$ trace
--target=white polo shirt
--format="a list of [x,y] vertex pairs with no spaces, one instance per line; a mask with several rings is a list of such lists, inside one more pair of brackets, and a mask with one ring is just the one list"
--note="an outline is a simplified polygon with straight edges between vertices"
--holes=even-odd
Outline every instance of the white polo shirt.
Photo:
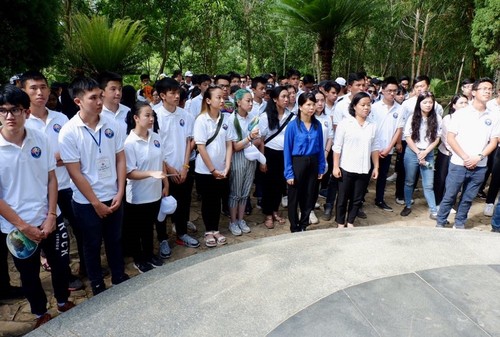
[[[206,149],[211,160],[214,168],[219,171],[223,171],[225,169],[226,149],[226,141],[233,141],[233,136],[229,130],[228,115],[220,113],[218,118],[214,121],[208,113],[203,113],[197,117],[194,123],[194,131],[193,129],[194,139],[196,144],[206,144],[207,140],[211,138],[215,133],[220,118],[222,118],[222,125],[216,137],[206,148]],[[201,174],[211,174],[200,154],[196,159],[196,163],[195,172]]]
[[257,116],[265,112],[265,110],[267,106],[267,102],[264,100],[262,100],[262,101],[260,104],[255,101],[253,101],[252,109],[249,114],[253,116]]
[[334,125],[338,125],[343,119],[350,117],[352,117],[349,113],[348,109],[351,102],[351,95],[350,93],[348,94],[343,96],[337,99],[336,103],[333,110],[333,123]]
[[201,107],[203,99],[203,94],[200,93],[200,94],[195,97],[192,100],[191,98],[191,103],[189,107],[189,112],[193,118],[197,118],[197,117],[201,112]]
[[[56,163],[54,155],[50,147],[46,136],[41,132],[37,130],[26,128],[26,136],[22,143],[21,147],[6,141],[0,133],[0,199],[4,200],[21,218],[30,225],[36,227],[41,225],[46,218],[48,213],[48,176],[49,172],[55,169]],[[16,227],[0,215],[0,226],[3,233],[10,233]]]
[[[421,149],[425,149],[433,142],[425,136],[428,130],[428,126],[427,122],[428,118],[422,116],[422,120],[420,124],[419,132],[419,136],[420,136],[418,140],[414,142],[417,148]],[[411,127],[412,122],[413,114],[409,116],[409,117],[405,124],[405,127],[403,132],[404,140],[407,137],[411,137],[412,133],[412,125]],[[439,138],[441,131],[442,119],[440,115],[436,115],[438,124],[437,135],[436,137]]]
[[369,172],[371,165],[371,153],[379,148],[378,142],[376,136],[376,126],[368,121],[361,126],[355,118],[344,118],[338,125],[336,130],[333,151],[340,154],[340,167],[346,171],[351,173],[366,174]]
[[[49,144],[54,154],[59,152],[58,136],[62,126],[68,122],[68,118],[62,113],[48,109],[48,115],[45,122],[41,119],[31,114],[25,123],[25,126],[43,132],[47,137]],[[65,167],[63,166],[54,168],[58,182],[58,190],[70,188],[70,177]]]
[[[492,112],[488,109],[481,113],[475,109],[472,104],[462,109],[456,111],[453,115],[449,124],[448,133],[453,133],[456,135],[455,139],[465,153],[471,156],[477,155],[481,153],[487,145],[490,139],[500,137],[500,127],[498,114]],[[452,151],[451,163],[463,166],[463,159]],[[487,156],[476,165],[479,167],[485,167],[487,164]]]
[[170,112],[162,105],[156,110],[158,119],[160,137],[164,148],[164,156],[163,160],[170,166],[171,166],[180,172],[185,163],[186,141],[187,138],[192,138],[193,134],[193,127],[194,121],[193,117],[182,108],[176,107],[175,112]]
[[[328,140],[328,139],[332,139],[333,142],[334,135],[333,126],[330,118],[327,114],[323,113],[319,115],[315,115],[315,117],[320,123],[322,127],[323,141],[323,149],[326,150],[326,144]],[[330,150],[329,148],[328,151]]]
[[127,136],[127,123],[126,121],[127,115],[130,110],[130,108],[120,103],[118,109],[116,113],[110,110],[105,106],[103,105],[102,111],[101,112],[101,116],[105,116],[113,120],[118,123],[119,126],[121,131],[121,135],[124,141]]
[[500,104],[499,104],[497,99],[495,98],[487,102],[486,106],[488,107],[486,108],[493,112],[500,114]]
[[241,131],[242,139],[244,139],[249,135],[248,126],[254,117],[250,114],[247,114],[247,116],[243,117],[237,113],[234,113],[228,116],[228,124],[230,133],[234,136],[234,141],[238,141],[238,134],[236,130],[235,122],[235,118],[237,118]]
[[[60,155],[64,163],[75,163],[80,162],[80,168],[83,175],[87,180],[92,188],[95,195],[101,201],[108,201],[113,199],[116,195],[118,191],[116,163],[116,154],[123,151],[123,143],[120,128],[116,122],[100,114],[100,119],[95,130],[88,128],[77,113],[69,122],[64,125],[60,132],[59,137]],[[71,186],[73,193],[73,200],[81,204],[89,204],[89,202],[72,181]]]
[[[403,112],[400,104],[395,101],[391,108],[382,101],[378,101],[372,105],[370,114],[367,119],[372,123],[376,125],[376,132],[380,147],[379,150],[385,149],[390,143],[395,133],[398,128],[403,128],[404,126]],[[389,153],[390,154],[394,153],[392,148]]]
[[330,109],[326,103],[325,104],[325,114],[330,117],[331,120],[333,120],[333,116],[335,107],[335,102]]
[[447,141],[448,126],[450,125],[452,115],[448,114],[444,117],[443,117],[441,126],[440,137],[441,141],[438,148],[440,152],[448,156],[450,156],[452,152],[452,150]]
[[[147,141],[141,138],[135,134],[134,130],[131,130],[125,141],[124,147],[126,158],[126,171],[129,173],[135,170],[140,171],[163,171],[164,146],[161,143],[161,138],[157,133],[149,132]],[[126,190],[126,201],[131,204],[141,204],[155,202],[161,198],[162,188],[162,183],[161,179],[157,179],[150,177],[148,178],[139,180],[127,179]]]
[[[259,116],[259,131],[261,136],[267,139],[271,136],[278,131],[279,127],[286,121],[291,113],[287,108],[285,111],[280,121],[279,120],[279,125],[276,129],[272,130],[269,129],[269,126],[267,113],[264,113]],[[284,140],[286,129],[291,122],[297,117],[294,115],[280,133],[265,145],[267,147],[271,149],[279,151],[283,151],[284,147]]]

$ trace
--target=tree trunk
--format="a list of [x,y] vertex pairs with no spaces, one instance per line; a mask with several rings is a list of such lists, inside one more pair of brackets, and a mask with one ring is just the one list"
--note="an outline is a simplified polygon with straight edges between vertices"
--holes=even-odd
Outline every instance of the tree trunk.
[[390,57],[392,53],[393,47],[395,43],[398,33],[396,30],[387,49],[387,51],[385,63],[382,69],[381,77],[385,77],[389,66],[390,58]]
[[411,78],[414,79],[415,77],[415,59],[417,52],[417,47],[419,32],[420,13],[420,9],[417,9],[416,14],[415,22],[414,35],[413,44],[413,48],[411,56]]
[[462,74],[465,58],[466,54],[464,53],[462,58],[461,63],[457,80],[457,83],[455,92],[458,93],[459,91],[460,85]]
[[331,39],[323,39],[320,37],[318,44],[318,51],[321,62],[321,66],[320,81],[332,79],[331,78],[332,63],[333,53],[334,41]]
[[422,62],[424,54],[426,38],[427,33],[429,24],[430,17],[430,13],[429,12],[426,14],[426,18],[424,24],[424,29],[423,33],[421,46],[419,54],[419,58],[417,67],[416,76],[419,76],[420,74]]

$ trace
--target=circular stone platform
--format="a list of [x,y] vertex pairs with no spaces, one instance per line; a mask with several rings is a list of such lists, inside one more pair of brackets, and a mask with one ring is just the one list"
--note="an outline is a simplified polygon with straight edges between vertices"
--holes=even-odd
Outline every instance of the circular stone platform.
[[217,249],[174,262],[134,278],[87,301],[32,332],[29,336],[299,336],[486,336],[500,334],[500,266],[500,235],[493,233],[427,228],[392,228],[379,226],[368,228],[319,230],[273,237]]

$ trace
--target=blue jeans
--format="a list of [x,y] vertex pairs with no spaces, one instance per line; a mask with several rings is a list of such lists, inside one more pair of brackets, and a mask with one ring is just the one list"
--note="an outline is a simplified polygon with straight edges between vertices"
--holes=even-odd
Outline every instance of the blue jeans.
[[[430,213],[435,213],[437,210],[433,188],[434,174],[434,170],[419,164],[418,158],[414,151],[409,148],[408,147],[404,154],[405,180],[404,192],[405,198],[405,203],[407,208],[411,208],[411,204],[417,172],[419,170],[422,177],[422,182],[424,195],[429,207]],[[426,161],[434,166],[434,154],[432,150],[425,158]]]
[[448,173],[446,180],[445,194],[441,202],[437,218],[437,226],[443,226],[447,223],[447,218],[461,188],[463,185],[461,198],[458,204],[457,212],[455,216],[455,228],[464,228],[473,199],[475,198],[484,179],[487,168],[485,167],[477,167],[472,170],[467,169],[463,166],[450,163]]
[[[119,283],[124,276],[124,264],[122,252],[122,244],[121,240],[122,232],[123,210],[123,203],[119,209],[104,218],[99,217],[91,204],[80,204],[74,201],[72,203],[76,221],[76,225],[80,228],[82,234],[84,253],[88,278],[91,282],[92,288],[103,284],[100,253],[103,239],[108,263],[112,276],[112,283]],[[112,201],[104,202],[109,207]]]

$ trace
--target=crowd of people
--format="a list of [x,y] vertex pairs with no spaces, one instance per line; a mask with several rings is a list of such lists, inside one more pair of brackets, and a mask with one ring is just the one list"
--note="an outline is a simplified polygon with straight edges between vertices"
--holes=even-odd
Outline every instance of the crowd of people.
[[[138,271],[143,273],[161,265],[171,254],[167,233],[167,220],[158,216],[163,202],[175,200],[176,208],[169,212],[177,245],[198,249],[200,240],[187,233],[197,229],[189,219],[192,194],[201,199],[201,213],[204,226],[203,242],[208,248],[223,245],[228,242],[220,227],[221,213],[229,218],[228,232],[238,237],[251,231],[245,219],[255,205],[264,215],[263,226],[270,229],[289,220],[290,232],[300,232],[319,221],[314,211],[320,196],[325,198],[322,220],[330,221],[334,214],[338,228],[353,227],[357,217],[366,218],[367,190],[370,179],[376,180],[375,206],[387,212],[393,211],[385,194],[387,181],[396,181],[395,203],[403,206],[399,216],[406,217],[412,212],[413,195],[420,176],[430,219],[436,220],[436,227],[446,227],[450,213],[456,213],[453,227],[463,230],[474,197],[486,198],[484,215],[492,217],[492,232],[500,232],[500,206],[494,206],[500,185],[500,155],[498,139],[500,135],[500,91],[495,99],[492,79],[463,80],[461,89],[444,110],[430,90],[430,78],[418,75],[411,83],[408,77],[371,78],[362,72],[317,83],[313,76],[291,69],[285,76],[277,78],[272,73],[254,77],[232,73],[214,76],[176,71],[170,78],[163,73],[153,85],[148,75],[142,75],[140,87],[124,86],[122,76],[112,72],[103,72],[94,78],[78,77],[68,85],[55,83],[50,86],[45,76],[38,71],[27,71],[0,89],[0,223],[2,232],[0,258],[1,298],[26,296],[37,319],[36,328],[51,319],[39,275],[41,254],[47,261],[59,313],[75,307],[68,299],[72,281],[76,278],[69,267],[69,225],[75,236],[80,263],[80,276],[88,277],[94,296],[105,290],[100,254],[103,241],[113,285],[129,280],[124,268],[124,256],[131,256]],[[39,246],[29,258],[12,257],[20,274],[22,289],[12,286],[8,275],[6,235],[16,229]],[[154,248],[155,231],[159,246],[158,255]],[[287,208],[287,217],[280,213],[280,205]],[[388,176],[394,161],[395,174]],[[483,192],[489,180],[488,193]],[[256,206],[251,200],[252,189]]]

